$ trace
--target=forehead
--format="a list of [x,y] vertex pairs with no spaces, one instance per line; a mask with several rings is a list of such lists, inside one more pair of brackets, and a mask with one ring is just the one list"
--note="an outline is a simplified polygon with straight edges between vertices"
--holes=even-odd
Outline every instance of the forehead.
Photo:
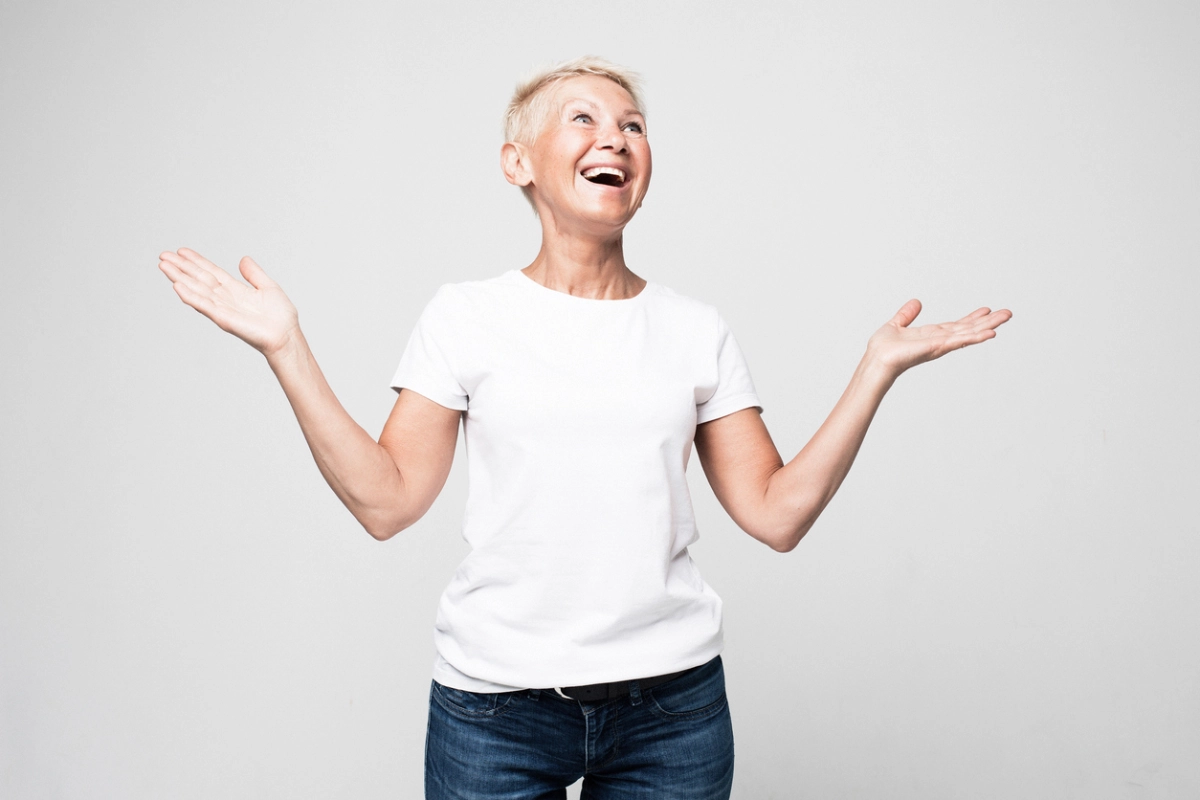
[[550,108],[559,110],[572,103],[589,104],[595,106],[601,106],[615,114],[641,114],[629,93],[618,83],[606,77],[595,75],[581,75],[562,80],[551,86],[548,99]]

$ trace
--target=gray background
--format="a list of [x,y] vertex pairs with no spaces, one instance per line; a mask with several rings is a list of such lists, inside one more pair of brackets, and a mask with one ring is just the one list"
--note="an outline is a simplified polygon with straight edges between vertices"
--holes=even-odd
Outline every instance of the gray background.
[[263,358],[180,304],[155,266],[160,250],[188,245],[230,268],[250,253],[287,289],[333,386],[352,415],[377,434],[395,397],[387,384],[416,315],[440,283],[486,277],[530,262],[539,238],[533,215],[498,170],[499,117],[516,78],[537,64],[595,52],[645,73],[656,169],[648,201],[626,236],[634,271],[720,307],[747,353],[774,440],[790,459],[839,397],[869,335],[912,295],[926,302],[925,322],[957,317],[984,303],[1016,312],[996,341],[910,372],[889,396],[843,491],[796,552],[779,556],[738,531],[715,503],[694,461],[691,477],[703,538],[692,552],[726,604],[726,666],[738,745],[737,798],[1176,798],[1200,795],[1200,541],[1194,515],[1200,443],[1197,250],[1200,243],[1200,4],[1179,2],[689,4],[519,2],[415,4],[24,2],[5,1],[0,12],[0,335],[3,357],[0,535],[0,796],[16,798],[374,798],[419,796],[434,605],[465,547],[457,534],[466,485],[461,452],[445,492],[423,522],[383,545],[367,537],[324,485]]

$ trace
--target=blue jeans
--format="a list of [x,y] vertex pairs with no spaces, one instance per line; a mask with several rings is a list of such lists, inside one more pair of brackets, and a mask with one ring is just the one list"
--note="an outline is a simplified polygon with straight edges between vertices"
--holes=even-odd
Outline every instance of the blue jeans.
[[658,800],[728,800],[731,790],[734,761],[733,735],[720,656],[670,681],[643,691],[635,683],[628,697],[589,703],[565,699],[552,690],[528,690],[504,693],[470,693],[432,683],[425,763],[425,795],[428,800],[552,800],[566,797],[566,787],[583,777],[582,800],[624,800],[628,798],[654,798]]

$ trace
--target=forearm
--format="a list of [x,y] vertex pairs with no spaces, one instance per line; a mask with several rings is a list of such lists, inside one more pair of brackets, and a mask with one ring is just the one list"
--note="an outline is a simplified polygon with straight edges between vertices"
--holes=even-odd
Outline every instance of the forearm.
[[369,533],[382,540],[412,522],[405,519],[403,479],[400,470],[388,452],[351,418],[333,392],[318,365],[302,333],[296,328],[287,345],[267,354],[267,359],[291,405],[319,470],[334,492]]
[[895,375],[868,354],[860,362],[848,386],[828,417],[804,448],[789,462],[770,475],[764,495],[764,504],[773,534],[772,547],[782,551],[791,550],[808,531],[836,493],[850,469],[881,401],[895,380]]

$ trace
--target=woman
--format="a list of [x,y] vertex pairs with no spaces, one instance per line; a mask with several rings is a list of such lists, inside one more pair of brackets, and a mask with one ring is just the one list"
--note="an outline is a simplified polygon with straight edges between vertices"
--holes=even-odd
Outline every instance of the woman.
[[493,279],[442,286],[419,319],[392,383],[400,395],[377,443],[349,418],[324,380],[297,324],[296,311],[277,285],[248,257],[239,266],[248,287],[189,249],[162,254],[160,265],[183,301],[261,351],[286,391],[321,473],[370,535],[384,540],[419,520],[441,490],[451,466],[460,418],[468,444],[470,487],[463,533],[473,547],[439,604],[426,759],[426,797],[565,797],[565,787],[584,776],[584,798],[726,798],[733,780],[733,739],[721,665],[720,600],[700,577],[686,548],[697,537],[684,473],[693,442],[713,491],[744,531],[781,553],[793,549],[837,491],[887,390],[907,368],[992,337],[1011,314],[982,308],[952,324],[910,327],[921,306],[912,299],[874,335],[847,389],[822,427],[796,457],[784,464],[761,420],[759,402],[739,347],[715,309],[634,275],[623,260],[622,235],[646,194],[653,166],[637,83],[631,72],[588,57],[540,73],[519,87],[508,110],[501,160],[505,178],[524,191],[542,223],[542,247],[531,264]]

